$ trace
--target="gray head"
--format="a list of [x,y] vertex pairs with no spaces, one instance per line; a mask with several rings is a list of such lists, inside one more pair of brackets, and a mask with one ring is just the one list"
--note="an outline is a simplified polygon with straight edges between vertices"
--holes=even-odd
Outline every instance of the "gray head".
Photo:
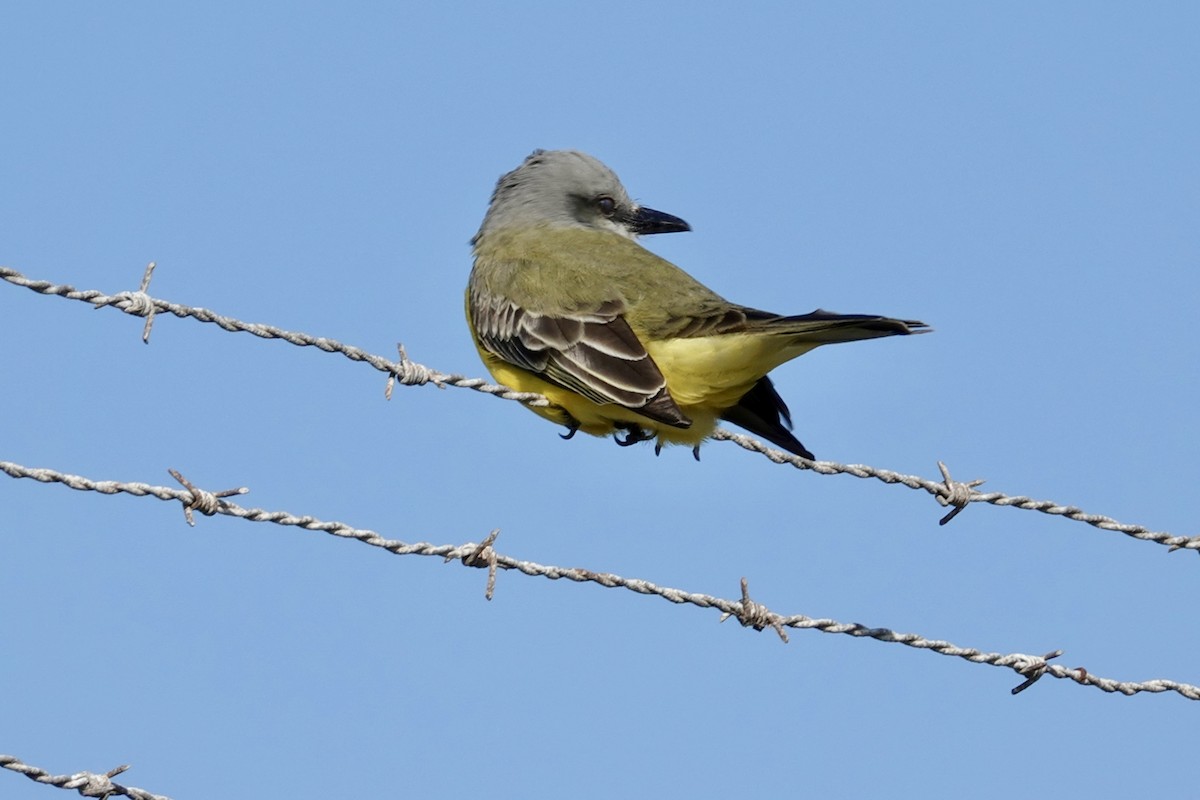
[[493,193],[487,213],[473,243],[490,232],[508,227],[550,226],[555,227],[576,227],[605,230],[632,238],[639,235],[691,230],[688,224],[677,217],[638,205],[631,199],[614,172],[598,160],[582,152],[569,150],[545,151],[536,149],[519,167],[501,177]]

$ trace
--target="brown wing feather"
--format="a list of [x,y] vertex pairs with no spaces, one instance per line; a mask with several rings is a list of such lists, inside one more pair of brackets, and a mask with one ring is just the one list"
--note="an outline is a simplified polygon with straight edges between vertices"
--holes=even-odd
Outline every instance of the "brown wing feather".
[[689,427],[691,423],[670,397],[663,375],[623,316],[624,307],[618,302],[605,303],[596,311],[554,316],[527,311],[503,299],[481,297],[472,291],[470,299],[472,320],[483,347],[496,356],[597,403],[613,403],[635,411],[653,420],[681,428]]

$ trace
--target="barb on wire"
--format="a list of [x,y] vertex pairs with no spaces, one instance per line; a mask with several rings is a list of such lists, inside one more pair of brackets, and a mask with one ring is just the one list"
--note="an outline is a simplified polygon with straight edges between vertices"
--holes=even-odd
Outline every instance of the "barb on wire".
[[[249,520],[298,527],[358,541],[398,555],[434,556],[478,565],[482,560],[489,568],[513,570],[529,576],[594,583],[611,588],[623,588],[636,593],[661,597],[670,602],[714,609],[760,631],[769,626],[783,636],[785,628],[810,629],[896,643],[978,663],[1009,668],[1028,678],[1032,664],[1045,667],[1042,674],[1096,687],[1106,692],[1131,695],[1143,692],[1175,692],[1188,699],[1200,701],[1200,687],[1165,679],[1131,682],[1095,677],[1085,671],[1048,665],[1037,665],[1038,657],[1017,653],[1010,654],[990,653],[912,634],[825,619],[816,619],[801,615],[782,616],[750,601],[747,585],[743,580],[741,600],[731,600],[657,585],[648,581],[582,569],[544,565],[497,553],[493,548],[496,530],[482,543],[449,544],[411,543],[386,539],[374,531],[354,528],[337,521],[322,521],[309,516],[297,516],[287,512],[241,507],[225,500],[217,505],[215,513]],[[113,494],[122,493],[190,503],[194,499],[191,491],[137,483],[99,481],[43,468],[30,468],[0,460],[0,471],[16,478],[28,478],[45,483],[59,483],[77,490]],[[489,592],[495,583],[489,579]]]
[[196,526],[192,511],[197,510],[207,516],[213,516],[220,508],[222,498],[244,494],[249,492],[249,488],[243,487],[213,492],[208,492],[197,488],[185,477],[175,469],[168,469],[169,474],[177,481],[187,489],[190,499],[184,503],[184,511],[185,519],[190,526]]
[[1045,662],[1063,655],[1063,650],[1059,649],[1031,659],[1028,663],[1016,668],[1019,674],[1026,676],[1026,680],[1011,690],[1011,694],[1016,695],[1033,685],[1045,674],[1050,665]]
[[0,754],[0,767],[22,774],[36,782],[76,791],[82,796],[104,798],[115,795],[131,797],[137,800],[171,800],[168,797],[152,793],[136,787],[128,787],[115,783],[110,779],[129,769],[131,765],[122,765],[101,774],[86,772],[79,772],[68,775],[54,775],[42,769],[26,764],[15,756]]
[[750,598],[748,590],[748,580],[743,576],[740,583],[742,600],[739,613],[724,612],[718,622],[723,622],[732,616],[737,618],[743,627],[752,627],[759,632],[770,626],[779,636],[785,644],[789,642],[789,638],[783,628],[780,616],[772,612],[764,606],[755,602]]
[[[30,279],[13,269],[0,266],[0,279],[36,292],[90,303],[96,307],[113,306],[129,313],[142,314],[140,303],[149,302],[156,310],[217,325],[225,331],[250,333],[261,338],[280,339],[299,346],[312,346],[326,352],[339,353],[354,361],[366,363],[389,376],[385,392],[389,398],[394,384],[451,386],[470,389],[531,406],[547,406],[549,401],[541,394],[522,392],[460,375],[443,373],[409,360],[401,346],[399,361],[395,362],[334,340],[286,330],[263,324],[247,323],[204,309],[185,306],[154,298],[134,299],[138,293],[126,293],[110,296],[94,290],[77,290],[70,286]],[[943,480],[937,481],[864,465],[809,460],[772,448],[751,437],[718,428],[710,438],[720,441],[729,441],[745,449],[762,454],[775,463],[786,464],[823,475],[843,474],[901,485],[930,493],[944,506],[955,507],[939,521],[944,525],[970,503],[989,503],[1060,516],[1104,530],[1119,532],[1134,538],[1167,546],[1170,553],[1181,548],[1200,552],[1200,536],[1179,536],[1138,525],[1122,523],[1106,516],[1088,513],[1078,507],[997,492],[984,493],[976,491],[982,480],[961,483],[950,480],[948,469],[941,465]],[[148,286],[149,269],[142,285]]]
[[[485,594],[485,598],[489,601],[493,600],[496,581],[498,562],[498,555],[492,546],[500,533],[499,529],[495,529],[477,546],[468,554],[460,559],[465,566],[484,567],[488,568],[488,576]],[[445,561],[452,560],[448,556]]]
[[[156,311],[153,299],[147,293],[150,281],[156,266],[156,262],[150,261],[146,268],[139,289],[135,292],[123,292],[115,295],[129,302],[120,308],[127,313],[139,316],[144,316],[146,320],[143,330],[142,340],[147,345]],[[94,309],[98,309],[102,306],[96,305]]]
[[976,487],[983,484],[986,480],[978,479],[967,482],[954,482],[949,470],[943,461],[938,461],[938,467],[943,477],[946,494],[936,496],[938,503],[944,507],[952,506],[952,510],[939,520],[939,525],[944,526],[963,510],[964,510],[971,501]]

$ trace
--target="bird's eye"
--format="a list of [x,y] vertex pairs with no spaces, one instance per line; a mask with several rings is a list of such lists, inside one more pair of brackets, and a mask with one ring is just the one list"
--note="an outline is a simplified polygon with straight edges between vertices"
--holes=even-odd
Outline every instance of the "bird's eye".
[[612,217],[616,210],[616,202],[612,197],[606,196],[601,196],[595,201],[600,213],[606,217]]

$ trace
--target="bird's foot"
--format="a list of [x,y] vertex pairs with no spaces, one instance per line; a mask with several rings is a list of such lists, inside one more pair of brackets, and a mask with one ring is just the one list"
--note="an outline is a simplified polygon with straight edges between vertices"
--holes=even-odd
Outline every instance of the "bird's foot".
[[581,423],[564,410],[563,413],[564,420],[562,423],[567,429],[566,434],[559,434],[561,439],[568,440],[572,439],[581,427]]
[[640,427],[633,424],[626,424],[616,426],[627,434],[624,439],[619,438],[617,433],[613,434],[614,441],[621,447],[627,447],[651,439],[653,435]]

